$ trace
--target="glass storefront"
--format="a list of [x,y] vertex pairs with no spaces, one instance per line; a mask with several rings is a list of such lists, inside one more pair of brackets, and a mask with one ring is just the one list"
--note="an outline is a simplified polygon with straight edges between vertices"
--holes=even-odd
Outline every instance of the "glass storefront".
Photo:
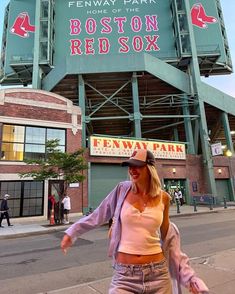
[[6,194],[10,194],[10,198],[8,199],[9,213],[11,217],[20,217],[35,216],[39,216],[43,215],[44,197],[44,186],[42,181],[4,181],[0,183],[0,191],[2,198]]

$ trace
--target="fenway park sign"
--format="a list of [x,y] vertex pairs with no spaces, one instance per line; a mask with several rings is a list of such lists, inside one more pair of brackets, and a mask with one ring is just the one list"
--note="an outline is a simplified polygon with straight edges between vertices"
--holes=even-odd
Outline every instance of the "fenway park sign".
[[185,145],[180,143],[175,143],[155,141],[147,141],[135,140],[123,139],[104,137],[90,136],[90,155],[95,156],[123,157],[127,157],[131,156],[132,152],[137,149],[147,149],[153,152],[155,158],[168,159],[178,159],[185,160],[186,156],[185,151]]

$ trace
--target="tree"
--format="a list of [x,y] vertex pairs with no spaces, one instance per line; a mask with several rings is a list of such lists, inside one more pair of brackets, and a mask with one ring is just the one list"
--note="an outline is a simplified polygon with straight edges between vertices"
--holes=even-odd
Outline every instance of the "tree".
[[[63,197],[67,192],[69,184],[77,182],[82,182],[85,178],[83,171],[87,169],[87,165],[84,158],[84,149],[80,149],[75,152],[71,153],[62,152],[59,148],[59,139],[54,140],[50,140],[46,142],[46,151],[44,159],[34,159],[36,160],[28,159],[23,160],[28,164],[36,167],[29,172],[20,173],[21,178],[31,177],[35,180],[40,181],[55,179],[62,181],[63,185],[59,185],[60,189],[57,191],[59,198],[60,208]],[[58,214],[61,216],[61,213]]]

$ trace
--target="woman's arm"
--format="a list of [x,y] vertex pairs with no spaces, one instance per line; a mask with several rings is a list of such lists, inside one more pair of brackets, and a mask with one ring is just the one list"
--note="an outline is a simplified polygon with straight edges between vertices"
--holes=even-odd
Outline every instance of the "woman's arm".
[[167,234],[169,226],[170,221],[169,218],[169,211],[171,196],[167,193],[163,191],[162,192],[162,199],[164,206],[163,216],[163,220],[162,224],[160,228],[161,234],[161,238],[164,242],[164,240]]
[[120,185],[121,184],[117,185],[101,203],[98,208],[95,209],[92,213],[87,216],[83,217],[80,219],[66,230],[65,235],[62,240],[61,243],[61,248],[64,253],[66,253],[67,249],[72,246],[72,245],[78,237],[84,233],[101,225],[106,222],[108,222],[110,218],[112,218],[115,210],[117,199],[118,192],[119,190]]

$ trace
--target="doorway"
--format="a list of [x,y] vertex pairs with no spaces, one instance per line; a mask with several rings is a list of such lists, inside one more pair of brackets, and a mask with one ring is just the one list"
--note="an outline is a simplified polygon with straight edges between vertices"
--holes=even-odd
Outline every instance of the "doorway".
[[169,193],[173,200],[174,198],[174,191],[177,189],[181,191],[183,196],[184,203],[188,204],[187,203],[186,190],[186,180],[184,179],[164,179],[164,190],[168,193]]

